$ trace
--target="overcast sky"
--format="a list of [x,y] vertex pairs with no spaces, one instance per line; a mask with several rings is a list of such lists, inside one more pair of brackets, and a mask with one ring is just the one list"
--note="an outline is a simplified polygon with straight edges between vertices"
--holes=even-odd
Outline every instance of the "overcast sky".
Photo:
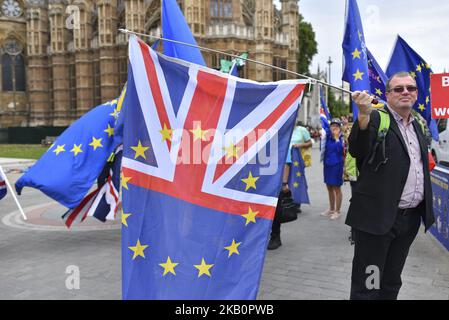
[[[398,33],[432,68],[435,73],[449,71],[449,1],[433,0],[357,0],[363,25],[366,44],[382,68],[385,70],[390,57]],[[305,20],[311,23],[315,32],[315,37],[318,43],[318,53],[314,58],[310,71],[315,74],[319,63],[321,69],[328,67],[327,62],[330,55],[334,62],[331,67],[331,79],[334,84],[341,84],[342,66],[342,50],[341,46],[344,30],[345,0],[299,0],[299,10]]]

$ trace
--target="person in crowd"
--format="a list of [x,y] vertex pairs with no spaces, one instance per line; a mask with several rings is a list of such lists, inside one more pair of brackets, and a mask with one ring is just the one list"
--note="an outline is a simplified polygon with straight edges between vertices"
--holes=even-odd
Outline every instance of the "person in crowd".
[[338,219],[341,215],[342,194],[341,187],[343,183],[344,150],[344,144],[341,126],[342,126],[341,120],[337,118],[333,118],[330,123],[330,127],[324,126],[325,133],[324,142],[323,164],[324,182],[327,188],[329,200],[329,209],[322,213],[322,215],[328,217],[333,220]]
[[[274,220],[272,226],[271,234],[268,246],[268,250],[274,250],[278,248],[282,245],[280,234],[281,234],[281,224],[280,220],[281,204],[284,197],[291,196],[291,192],[288,186],[288,181],[290,170],[292,163],[292,159],[291,154],[292,148],[308,148],[312,146],[311,138],[308,130],[299,122],[298,122],[293,131],[290,143],[286,161],[284,168],[282,184],[282,188],[280,192]],[[298,213],[301,213],[300,204],[296,204],[298,205]]]
[[[426,232],[434,222],[432,195],[426,144],[424,133],[411,111],[418,97],[418,91],[415,79],[408,72],[400,72],[393,75],[386,83],[386,94],[387,104],[384,108],[390,119],[390,125],[384,139],[378,140],[378,129],[380,125],[380,111],[372,108],[372,98],[368,93],[357,91],[351,95],[358,108],[358,117],[353,126],[349,139],[349,153],[356,159],[359,176],[353,190],[351,201],[345,223],[353,228],[355,245],[352,266],[351,288],[350,299],[396,299],[402,284],[401,275],[410,247],[416,236],[422,219]],[[366,285],[375,272],[378,285]]]

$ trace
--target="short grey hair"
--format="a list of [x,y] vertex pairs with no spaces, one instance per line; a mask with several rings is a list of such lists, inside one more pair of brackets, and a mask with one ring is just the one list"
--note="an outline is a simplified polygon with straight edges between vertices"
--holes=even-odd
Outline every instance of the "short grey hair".
[[386,91],[387,93],[390,89],[390,83],[393,78],[398,77],[402,77],[400,78],[407,77],[411,77],[414,81],[416,86],[416,81],[412,75],[408,72],[404,71],[399,71],[401,72],[397,72],[390,77],[387,81],[386,84]]

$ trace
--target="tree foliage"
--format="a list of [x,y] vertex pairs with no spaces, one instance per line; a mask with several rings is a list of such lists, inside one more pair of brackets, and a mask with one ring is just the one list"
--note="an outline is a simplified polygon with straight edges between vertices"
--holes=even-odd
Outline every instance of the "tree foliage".
[[309,68],[312,61],[313,57],[317,52],[317,43],[315,39],[315,33],[311,24],[305,21],[301,14],[299,16],[299,23],[298,32],[299,44],[298,63],[297,72],[303,74],[310,75]]
[[328,102],[329,112],[331,113],[332,117],[336,117],[347,116],[350,112],[349,104],[345,103],[340,99],[336,99],[335,95],[332,89],[330,89],[329,92]]

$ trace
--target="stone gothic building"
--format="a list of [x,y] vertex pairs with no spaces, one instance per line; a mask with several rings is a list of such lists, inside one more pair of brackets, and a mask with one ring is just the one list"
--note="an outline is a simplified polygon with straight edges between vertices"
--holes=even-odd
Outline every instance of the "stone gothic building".
[[[160,14],[161,0],[100,0],[96,1],[80,0],[0,0],[0,127],[17,126],[67,126],[95,106],[118,96],[127,76],[127,35],[117,32],[119,28],[160,36]],[[296,71],[298,47],[298,9],[297,0],[280,0],[281,8],[277,10],[272,0],[177,0],[199,45],[233,53],[249,52],[249,58]],[[264,66],[248,63],[240,72],[243,77],[260,81],[268,81],[286,78],[286,74]],[[208,67],[218,68],[223,55],[203,52]]]

